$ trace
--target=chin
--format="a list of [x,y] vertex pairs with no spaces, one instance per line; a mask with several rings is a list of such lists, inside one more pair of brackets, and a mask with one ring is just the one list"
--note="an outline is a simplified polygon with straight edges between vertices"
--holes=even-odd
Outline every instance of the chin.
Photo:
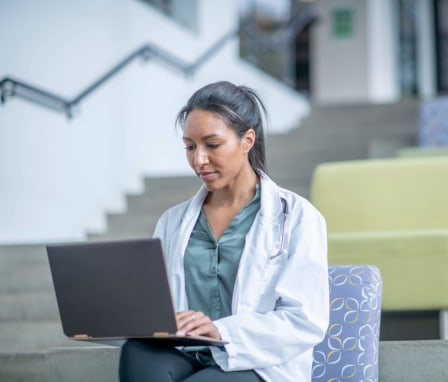
[[220,188],[218,188],[212,184],[210,183],[203,182],[204,185],[206,189],[210,192],[212,192],[217,190]]
[[219,190],[223,188],[223,186],[219,184],[221,183],[217,181],[213,181],[207,182],[203,181],[203,183],[207,190],[211,192]]

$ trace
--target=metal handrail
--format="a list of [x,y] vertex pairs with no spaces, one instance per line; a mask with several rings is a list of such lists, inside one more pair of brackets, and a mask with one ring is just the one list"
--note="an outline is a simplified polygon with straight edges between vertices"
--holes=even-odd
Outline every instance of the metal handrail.
[[284,45],[290,44],[296,36],[298,36],[307,26],[316,21],[319,20],[319,14],[316,9],[312,4],[305,4],[293,15],[291,17],[285,25],[275,31],[265,31],[259,28],[254,22],[248,22],[243,31],[254,38],[261,41],[261,43],[265,46],[273,48],[277,48]]
[[148,61],[151,58],[160,60],[177,70],[179,70],[185,75],[191,75],[229,41],[243,31],[250,33],[257,33],[260,38],[268,45],[277,45],[280,40],[288,41],[293,36],[298,35],[310,21],[317,17],[315,13],[309,6],[305,11],[295,15],[291,20],[287,28],[276,35],[271,37],[265,36],[250,22],[233,31],[226,34],[222,37],[192,63],[188,63],[153,44],[149,43],[144,45],[130,54],[120,62],[113,67],[97,80],[70,100],[63,97],[16,79],[7,76],[0,80],[0,100],[1,104],[5,104],[8,99],[14,96],[25,99],[57,111],[63,111],[70,120],[73,117],[74,111],[81,101],[112,77],[123,69],[129,64],[138,58]]
[[63,97],[24,82],[24,81],[7,76],[0,81],[0,103],[5,104],[8,99],[14,96],[22,98],[42,105],[54,110],[64,112],[70,120],[73,116],[73,111],[80,102],[113,76],[122,70],[129,64],[138,58],[148,61],[150,59],[158,59],[186,75],[191,75],[204,63],[209,59],[229,40],[239,34],[239,29],[226,34],[220,39],[210,48],[191,64],[184,61],[155,45],[149,43],[144,45],[130,54],[124,59],[113,67],[92,84],[71,99],[67,99]]

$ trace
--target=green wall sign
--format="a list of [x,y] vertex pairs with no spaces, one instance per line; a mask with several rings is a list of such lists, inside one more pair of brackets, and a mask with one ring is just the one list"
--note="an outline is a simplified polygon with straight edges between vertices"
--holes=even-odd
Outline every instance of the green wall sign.
[[352,8],[347,7],[345,8],[337,8],[333,9],[332,14],[332,33],[335,38],[347,38],[352,37],[354,28],[354,12]]

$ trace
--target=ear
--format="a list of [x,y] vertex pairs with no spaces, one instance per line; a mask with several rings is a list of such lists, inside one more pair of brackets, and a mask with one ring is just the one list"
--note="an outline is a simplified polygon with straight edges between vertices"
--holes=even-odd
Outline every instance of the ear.
[[245,133],[242,138],[242,145],[243,149],[247,152],[249,152],[254,145],[255,143],[256,138],[256,134],[254,130],[252,129],[248,129]]

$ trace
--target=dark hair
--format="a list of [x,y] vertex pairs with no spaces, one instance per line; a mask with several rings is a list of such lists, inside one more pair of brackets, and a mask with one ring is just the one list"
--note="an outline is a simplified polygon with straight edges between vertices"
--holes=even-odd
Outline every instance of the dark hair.
[[267,119],[267,111],[262,101],[252,88],[244,86],[238,86],[226,81],[221,81],[204,86],[195,92],[180,111],[177,116],[176,123],[183,127],[190,112],[194,110],[201,110],[215,113],[224,119],[229,128],[232,128],[239,137],[243,136],[247,130],[252,129],[255,131],[256,137],[255,143],[249,153],[249,163],[254,170],[259,176],[266,172],[265,140],[264,139],[264,124]]

